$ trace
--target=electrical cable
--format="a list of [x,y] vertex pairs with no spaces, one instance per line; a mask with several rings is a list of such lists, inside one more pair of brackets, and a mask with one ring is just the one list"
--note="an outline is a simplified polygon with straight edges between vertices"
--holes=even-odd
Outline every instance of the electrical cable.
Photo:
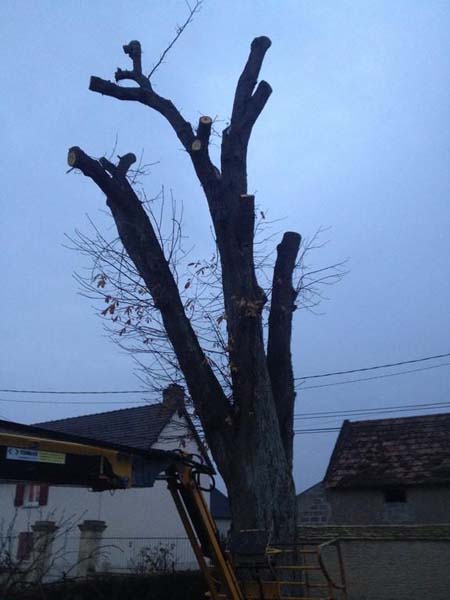
[[[343,371],[339,371],[294,378],[297,381],[304,381],[310,379],[320,378],[339,375],[367,371],[421,362],[450,356],[450,353],[446,353],[409,360],[386,364]],[[149,393],[149,390],[119,390],[97,391],[78,391],[56,390],[37,390],[15,389],[0,389],[0,393],[16,393],[39,394],[77,395],[96,395],[100,394],[104,395],[115,394],[136,394]],[[414,370],[406,371],[396,374],[415,372]],[[317,386],[310,386],[301,389],[312,389]],[[335,384],[323,384],[326,385],[337,385],[339,382]],[[444,366],[450,363],[446,363],[438,366]],[[381,377],[386,377],[390,375],[378,376]],[[428,367],[431,368],[438,368],[436,367]],[[359,380],[352,380],[351,382]]]
[[335,418],[349,416],[356,416],[373,415],[388,413],[420,410],[424,409],[429,410],[445,408],[450,406],[450,402],[442,402],[438,403],[431,403],[402,405],[362,409],[351,409],[344,411],[319,411],[315,413],[294,414],[294,420],[307,420],[314,419]]
[[[367,429],[373,428],[377,434],[383,434],[388,433],[392,434],[398,427],[398,419],[392,419],[397,422],[379,424],[381,419],[373,419],[375,420],[356,421],[352,421],[350,425],[360,425],[363,421]],[[432,431],[442,435],[442,441],[447,443],[448,437],[450,434],[450,425],[445,429],[441,426],[430,424],[423,424],[415,429],[413,427],[409,426],[407,431],[408,435],[412,433],[423,434],[425,429],[428,432]],[[304,429],[297,429],[292,432],[296,435],[306,434],[338,432],[342,430],[342,426],[335,426],[331,427],[320,427]],[[437,417],[444,415],[448,418],[448,413],[437,413],[432,415],[418,415],[412,418],[428,417],[432,416]],[[404,417],[402,418],[406,419],[409,417]]]
[[334,382],[326,384],[320,384],[311,386],[299,387],[295,388],[296,390],[302,392],[306,390],[316,389],[328,387],[332,387],[338,385],[350,384],[360,382],[369,381],[392,377],[413,373],[435,369],[450,365],[450,361],[449,363],[443,363],[436,365],[403,371],[375,376],[341,381]]
[[[87,400],[77,401],[49,400],[36,400],[0,398],[0,402],[33,404],[66,405],[81,405],[92,404],[96,405],[105,404],[109,405],[114,404],[125,405],[144,406],[150,403],[139,404],[139,400],[128,402],[129,401],[111,400],[99,401]],[[446,366],[450,366],[450,363],[442,363],[442,364],[399,372],[365,378],[360,378],[352,380],[347,380],[340,382],[335,382],[327,384],[321,384],[313,386],[309,386],[302,388],[295,388],[302,392],[306,390],[322,388],[367,381],[402,375],[440,368]],[[112,393],[116,394],[125,393],[134,393],[130,391],[126,392],[58,392],[54,391],[50,392],[23,390],[21,393],[27,393],[42,394],[46,393],[53,394],[101,394]],[[4,392],[9,390],[0,390]],[[145,393],[141,391],[138,393]]]
[[417,363],[435,359],[449,357],[450,353],[445,353],[432,356],[428,356],[416,359],[407,360],[394,363],[389,363],[367,367],[341,371],[332,372],[321,374],[310,375],[302,377],[297,377],[293,379],[297,380],[306,380],[310,379],[328,377],[330,376],[347,374],[359,372],[369,371],[378,369],[387,368],[409,364]]

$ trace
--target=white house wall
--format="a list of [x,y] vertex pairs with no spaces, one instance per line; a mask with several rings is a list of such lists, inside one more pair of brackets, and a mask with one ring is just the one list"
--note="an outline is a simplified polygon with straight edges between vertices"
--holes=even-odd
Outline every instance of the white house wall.
[[[107,527],[102,535],[105,542],[118,543],[119,539],[129,548],[132,541],[125,542],[123,538],[186,538],[186,534],[169,492],[165,481],[156,481],[153,488],[135,488],[124,490],[93,492],[85,488],[60,486],[50,486],[47,506],[31,508],[25,507],[14,508],[14,501],[16,486],[9,484],[0,484],[0,520],[4,534],[9,525],[13,523],[13,531],[16,536],[22,531],[30,531],[33,523],[40,520],[50,520],[59,523],[71,517],[73,523],[80,523],[85,520],[97,520],[104,521]],[[185,451],[199,454],[199,448],[195,440],[186,436],[181,444],[180,436],[188,427],[185,419],[176,415],[162,432],[157,443],[152,447],[167,450],[181,448]],[[66,534],[72,539],[80,537],[77,525]],[[186,555],[186,543],[181,541],[175,543],[183,545],[182,553]],[[209,506],[209,494],[205,495]]]

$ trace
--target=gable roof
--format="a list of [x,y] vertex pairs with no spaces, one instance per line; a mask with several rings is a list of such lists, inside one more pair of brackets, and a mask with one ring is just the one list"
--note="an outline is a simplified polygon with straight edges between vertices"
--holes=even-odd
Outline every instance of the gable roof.
[[157,440],[162,430],[168,423],[177,409],[176,404],[161,403],[80,416],[51,421],[37,423],[36,426],[48,430],[76,435],[105,442],[114,443],[141,449],[149,449]]
[[342,427],[325,476],[326,487],[372,487],[392,485],[417,485],[450,483],[450,413],[432,415],[353,422],[345,421]]

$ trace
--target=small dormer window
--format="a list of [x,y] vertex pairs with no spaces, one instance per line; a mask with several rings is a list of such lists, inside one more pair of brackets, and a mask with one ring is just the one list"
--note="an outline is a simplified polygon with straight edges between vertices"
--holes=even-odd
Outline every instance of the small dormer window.
[[406,493],[406,489],[402,488],[397,488],[393,487],[391,488],[386,488],[384,491],[384,499],[385,503],[407,503]]

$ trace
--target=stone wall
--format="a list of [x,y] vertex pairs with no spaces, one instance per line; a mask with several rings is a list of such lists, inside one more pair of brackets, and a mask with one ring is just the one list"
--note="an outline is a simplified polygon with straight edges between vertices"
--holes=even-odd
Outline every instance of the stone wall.
[[[450,526],[411,526],[397,525],[395,526],[333,526],[299,527],[299,535],[302,542],[316,545],[337,538],[341,547],[347,583],[348,600],[448,600],[450,596]],[[324,562],[332,577],[338,582],[339,567],[336,553],[331,546],[324,551]]]
[[331,519],[331,507],[327,497],[325,488],[323,483],[320,482],[297,496],[298,502],[298,525],[324,525],[329,523]]
[[298,500],[298,525],[346,524],[361,525],[450,523],[450,486],[411,486],[406,489],[406,502],[385,502],[384,489],[366,489],[326,488],[324,483],[320,482],[297,496]]

